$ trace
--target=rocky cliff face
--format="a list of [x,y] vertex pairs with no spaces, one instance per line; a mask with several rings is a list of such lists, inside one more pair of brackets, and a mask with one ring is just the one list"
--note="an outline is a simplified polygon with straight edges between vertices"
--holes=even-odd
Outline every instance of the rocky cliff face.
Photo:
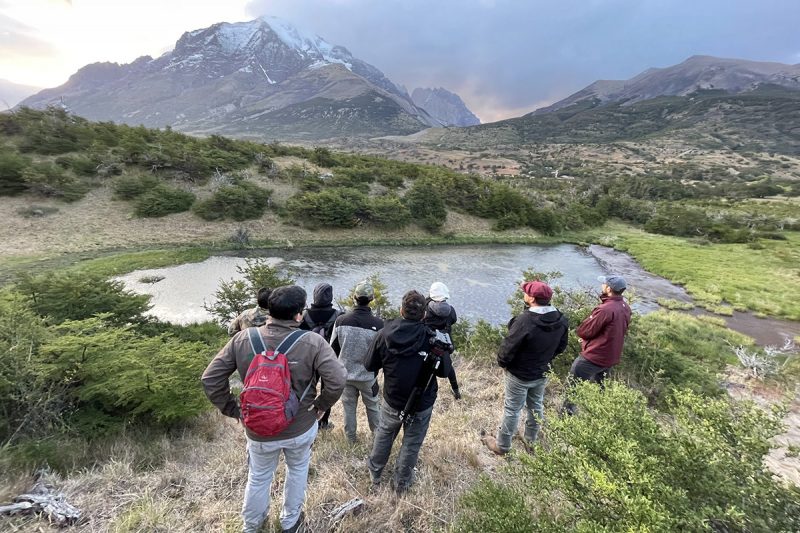
[[443,88],[417,88],[412,93],[411,97],[415,105],[424,110],[442,126],[468,126],[480,124],[480,120],[472,113],[458,95]]
[[170,127],[192,133],[223,132],[268,140],[286,138],[321,138],[341,136],[408,134],[438,123],[414,104],[406,92],[391,81],[377,68],[355,57],[345,47],[333,45],[318,36],[306,33],[279,19],[268,17],[240,23],[220,23],[207,28],[185,33],[177,42],[174,49],[155,59],[145,55],[129,64],[99,63],[83,67],[62,86],[43,90],[20,104],[39,108],[63,101],[73,113],[95,120],[105,120],[151,127]]

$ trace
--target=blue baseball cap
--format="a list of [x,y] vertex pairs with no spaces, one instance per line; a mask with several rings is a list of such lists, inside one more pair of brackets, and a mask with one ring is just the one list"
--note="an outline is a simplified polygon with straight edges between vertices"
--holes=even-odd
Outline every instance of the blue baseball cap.
[[620,292],[626,289],[627,285],[625,280],[622,276],[614,275],[607,276],[600,276],[596,279],[602,283],[607,285],[615,292]]

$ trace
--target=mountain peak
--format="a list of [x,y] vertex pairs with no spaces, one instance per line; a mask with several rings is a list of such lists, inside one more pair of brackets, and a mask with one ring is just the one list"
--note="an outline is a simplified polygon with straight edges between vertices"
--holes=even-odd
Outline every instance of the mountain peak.
[[412,93],[411,97],[415,105],[424,110],[443,126],[468,126],[480,124],[480,120],[469,110],[461,98],[456,94],[442,87],[436,88],[416,88]]
[[791,65],[779,63],[715,57],[706,55],[694,55],[678,64],[662,68],[651,68],[628,80],[612,80],[598,81],[566,98],[547,107],[536,110],[534,114],[542,114],[557,110],[582,101],[594,101],[601,105],[612,102],[622,102],[626,105],[660,96],[685,96],[700,90],[709,89],[720,90],[735,94],[751,91],[762,85],[768,84],[777,85],[790,89],[800,90],[800,65]]

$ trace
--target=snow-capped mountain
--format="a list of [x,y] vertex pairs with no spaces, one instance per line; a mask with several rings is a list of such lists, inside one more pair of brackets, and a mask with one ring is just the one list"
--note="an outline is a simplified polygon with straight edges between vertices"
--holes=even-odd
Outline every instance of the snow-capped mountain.
[[416,106],[424,110],[432,117],[444,126],[470,126],[480,124],[480,120],[469,110],[464,102],[458,95],[440,87],[435,89],[425,88],[417,88],[411,93],[412,100]]
[[344,47],[330,44],[320,37],[303,31],[282,20],[272,17],[265,17],[246,22],[217,24],[183,34],[172,50],[155,59],[145,55],[129,64],[97,63],[81,68],[62,86],[45,90],[23,101],[21,105],[41,107],[63,100],[73,113],[95,120],[106,120],[152,127],[170,126],[178,130],[195,133],[221,133],[269,140],[287,138],[323,138],[354,135],[408,134],[439,123],[414,104],[407,92],[388,79],[379,69],[355,57]]

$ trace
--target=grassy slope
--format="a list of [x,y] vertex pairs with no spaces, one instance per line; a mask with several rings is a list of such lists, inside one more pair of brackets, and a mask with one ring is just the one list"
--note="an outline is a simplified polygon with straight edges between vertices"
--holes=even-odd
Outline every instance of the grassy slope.
[[611,245],[632,255],[647,270],[684,286],[701,305],[712,307],[727,305],[768,315],[800,320],[800,236],[797,232],[786,232],[787,241],[762,240],[763,249],[753,249],[744,244],[724,244],[702,245],[688,239],[648,234],[629,227],[610,224],[605,227],[611,240],[595,235],[594,241]]

